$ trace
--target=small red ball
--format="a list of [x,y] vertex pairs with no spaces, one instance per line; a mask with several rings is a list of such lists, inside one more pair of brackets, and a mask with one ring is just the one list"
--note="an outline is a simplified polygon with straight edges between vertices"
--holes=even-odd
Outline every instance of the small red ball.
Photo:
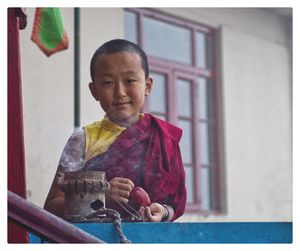
[[136,186],[131,192],[129,198],[129,203],[134,209],[138,210],[142,207],[145,207],[150,205],[151,203],[149,196],[145,190],[143,188]]

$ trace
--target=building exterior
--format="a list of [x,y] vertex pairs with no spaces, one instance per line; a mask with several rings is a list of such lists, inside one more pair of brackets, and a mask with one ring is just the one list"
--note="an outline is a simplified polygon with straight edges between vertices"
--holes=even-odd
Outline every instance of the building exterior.
[[[187,176],[188,202],[186,213],[178,221],[292,221],[292,41],[291,36],[292,10],[287,8],[164,8],[146,9],[112,8],[81,8],[80,33],[80,112],[81,126],[103,118],[104,113],[89,93],[88,84],[91,80],[89,74],[89,65],[92,54],[103,43],[114,38],[126,38],[140,44],[149,56],[150,70],[154,80],[154,90],[144,109],[153,113],[182,127],[184,131],[181,143],[182,154]],[[28,27],[20,33],[23,93],[27,194],[27,199],[42,207],[49,189],[63,148],[74,127],[74,8],[62,8],[65,28],[69,36],[70,48],[47,58],[30,39],[35,9],[28,8]]]

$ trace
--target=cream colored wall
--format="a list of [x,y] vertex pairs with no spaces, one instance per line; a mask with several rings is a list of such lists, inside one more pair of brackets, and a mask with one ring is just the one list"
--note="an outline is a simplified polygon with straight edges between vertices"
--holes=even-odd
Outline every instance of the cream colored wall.
[[260,38],[237,32],[230,28],[223,28],[222,32],[223,46],[223,63],[224,137],[226,157],[225,166],[226,170],[227,208],[227,214],[222,216],[196,217],[195,216],[182,218],[183,221],[197,220],[206,221],[292,221],[292,172],[291,87],[290,81],[289,54],[286,47]]
[[[22,80],[23,84],[24,122],[26,165],[27,199],[42,207],[49,190],[63,148],[69,136],[73,131],[73,110],[74,80],[73,57],[74,46],[73,31],[74,27],[73,22],[73,8],[63,8],[62,11],[65,27],[70,41],[70,45],[68,49],[62,52],[57,53],[48,58],[39,49],[30,39],[35,9],[28,8],[28,23],[27,28],[20,33]],[[89,71],[89,65],[91,57],[94,52],[101,44],[109,39],[123,36],[123,13],[122,9],[108,9],[103,10],[91,9],[81,9],[81,78],[81,126],[103,117],[103,113],[100,107],[89,93],[88,84],[90,80]]]
[[[222,104],[224,141],[224,161],[227,203],[227,214],[220,216],[199,217],[194,215],[186,215],[179,221],[280,221],[291,220],[292,196],[291,186],[292,178],[291,146],[292,142],[291,127],[291,70],[285,22],[271,11],[258,9],[225,9],[165,8],[161,11],[214,27],[220,31]],[[73,9],[63,9],[65,25],[70,37],[70,48],[47,59],[29,39],[32,25],[33,10],[29,10],[29,20],[27,29],[21,32],[21,46],[26,154],[27,188],[29,192],[28,199],[38,204],[42,205],[51,183],[62,148],[73,129]],[[96,9],[81,9],[81,124],[90,123],[103,115],[98,105],[91,97],[88,90],[89,74],[89,61],[95,49],[104,42],[110,39],[123,36],[123,9]]]
[[[69,49],[63,52],[47,58],[40,50],[30,39],[34,15],[34,9],[28,9],[28,20],[27,29],[20,31],[21,67],[23,90],[23,103],[25,146],[27,194],[29,200],[41,206],[49,189],[60,155],[65,143],[73,129],[72,121],[73,119],[73,99],[72,95],[73,91],[73,44],[71,39]],[[73,26],[72,22],[73,14],[72,9],[65,9],[63,12],[65,22],[65,26],[69,33],[69,37],[73,38]]]
[[[223,103],[223,123],[225,159],[224,164],[226,176],[227,214],[219,216],[200,217],[193,215],[186,215],[179,220],[182,221],[292,221],[292,107],[291,98],[292,92],[290,56],[287,37],[285,21],[268,10],[257,10],[207,9],[203,10],[185,9],[185,15],[221,30],[221,52]],[[163,10],[175,14],[180,14],[178,9]]]
[[124,29],[123,24],[123,9],[118,8],[110,9],[84,8],[86,9],[81,9],[81,57],[81,102],[82,100],[81,109],[81,124],[84,125],[103,117],[103,113],[99,104],[92,98],[87,84],[91,81],[90,76],[90,61],[93,54],[98,47],[109,40],[117,38],[123,38]]
[[268,220],[277,221],[291,220],[292,198],[292,164],[291,103],[291,90],[289,62],[289,54],[286,47],[275,42],[237,32],[229,28],[224,28],[224,35],[224,78],[224,91],[226,122],[225,140],[226,144],[227,172],[228,196],[228,205],[230,214],[235,216],[235,220],[250,220],[254,218],[260,221]]

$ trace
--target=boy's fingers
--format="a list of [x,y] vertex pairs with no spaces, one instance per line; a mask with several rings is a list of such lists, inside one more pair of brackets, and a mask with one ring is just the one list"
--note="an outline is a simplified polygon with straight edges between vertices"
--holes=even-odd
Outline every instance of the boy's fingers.
[[129,202],[129,200],[123,197],[120,197],[120,198],[124,203],[128,204]]
[[145,210],[145,214],[146,218],[150,219],[151,220],[152,219],[152,215],[149,207],[146,207]]
[[131,190],[134,186],[134,183],[129,179],[125,178],[117,177],[115,178],[113,178],[109,183],[114,186],[117,185],[129,185],[127,186],[131,187]]
[[145,210],[145,216],[149,221],[153,222],[157,222],[161,221],[161,219],[162,215],[161,215],[160,211],[156,210],[151,211],[150,207],[146,207]]
[[127,205],[129,202],[129,200],[128,199],[124,197],[119,195],[120,194],[115,193],[113,196],[115,200],[120,201],[120,200],[126,203]]
[[117,187],[113,187],[113,185],[110,190],[110,193],[115,196],[117,197],[121,197],[126,199],[129,198],[130,194],[130,191],[122,190]]
[[128,184],[122,183],[118,183],[117,186],[118,189],[121,190],[126,191],[130,193],[132,191],[133,187]]
[[119,181],[121,183],[126,184],[133,188],[134,187],[134,183],[129,179],[125,178],[119,178],[118,182]]
[[145,209],[143,206],[139,211],[139,212],[141,216],[143,221],[148,221],[148,220],[145,214]]
[[118,189],[117,191],[119,192],[117,192],[119,196],[126,198],[128,198],[130,195],[130,191],[122,190]]

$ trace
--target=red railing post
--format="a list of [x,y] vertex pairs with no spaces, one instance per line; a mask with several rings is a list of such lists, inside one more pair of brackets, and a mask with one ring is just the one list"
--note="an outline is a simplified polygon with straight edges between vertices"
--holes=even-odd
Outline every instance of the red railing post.
[[[20,67],[19,38],[19,28],[25,28],[26,24],[26,15],[22,12],[21,8],[8,8],[8,21],[7,25],[8,39],[8,87],[7,85],[8,93],[8,189],[24,198],[26,197],[25,167],[24,146],[23,123],[22,89]],[[24,243],[28,242],[28,236],[26,231],[13,223],[14,222],[8,221],[8,243]]]

